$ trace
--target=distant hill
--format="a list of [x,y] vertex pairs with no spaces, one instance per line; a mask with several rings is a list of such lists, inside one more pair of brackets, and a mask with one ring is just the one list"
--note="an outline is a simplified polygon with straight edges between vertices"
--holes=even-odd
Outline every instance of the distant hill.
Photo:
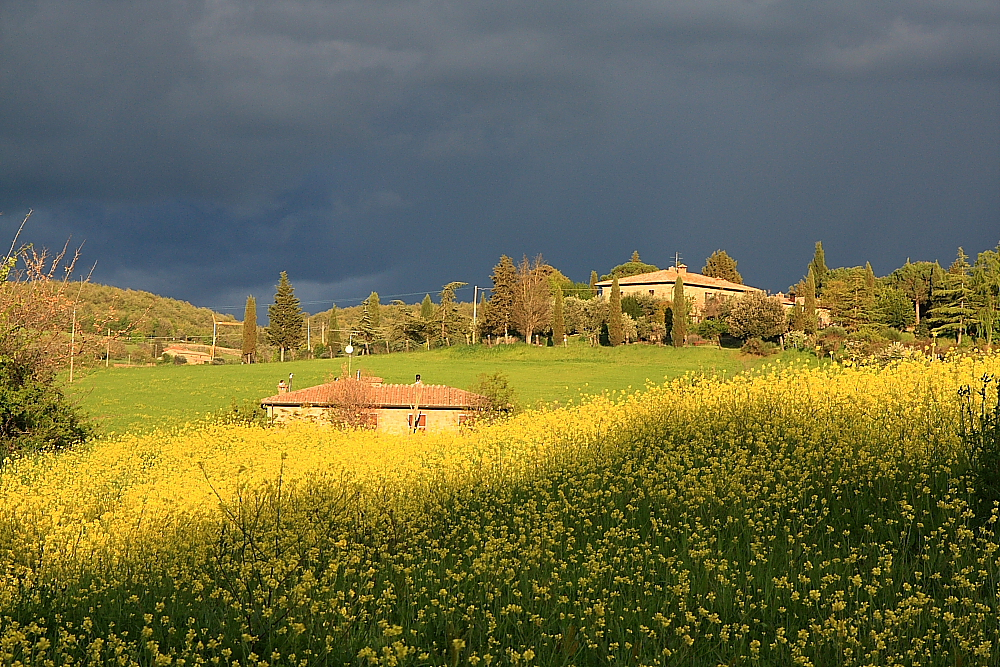
[[[216,313],[206,308],[197,307],[187,302],[158,295],[148,292],[91,283],[82,283],[67,290],[67,296],[75,300],[77,304],[77,322],[82,331],[102,333],[109,327],[114,331],[119,331],[141,336],[157,336],[181,338],[210,338],[213,330],[213,314],[216,321],[237,321],[232,315]],[[240,330],[235,327],[225,327],[226,339],[233,338]]]

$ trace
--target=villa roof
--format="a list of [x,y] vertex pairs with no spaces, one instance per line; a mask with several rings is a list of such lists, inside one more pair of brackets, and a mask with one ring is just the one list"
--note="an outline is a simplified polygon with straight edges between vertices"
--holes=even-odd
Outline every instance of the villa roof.
[[[742,292],[755,292],[764,291],[757,288],[695,273],[685,270],[681,270],[680,275],[685,285],[707,287],[725,291]],[[676,282],[678,271],[674,266],[663,270],[620,278],[619,285],[641,285],[672,284]],[[610,287],[614,281],[606,280],[597,283],[597,287]]]
[[[478,407],[485,399],[480,395],[460,389],[443,385],[412,384],[360,385],[349,381],[337,381],[267,397],[261,400],[261,405],[284,406],[300,406],[304,405],[325,406],[335,405],[347,398],[352,402],[360,402],[375,408],[409,408],[415,406],[430,409],[465,409]],[[354,392],[362,392],[355,397]]]

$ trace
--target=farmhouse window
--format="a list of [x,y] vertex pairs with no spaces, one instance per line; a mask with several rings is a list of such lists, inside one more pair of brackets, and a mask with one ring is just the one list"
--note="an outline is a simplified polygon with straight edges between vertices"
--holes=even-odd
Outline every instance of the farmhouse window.
[[378,425],[378,413],[364,413],[361,418],[362,422],[362,427],[370,429],[377,429]]
[[[417,418],[417,429],[426,429],[427,414],[420,413]],[[408,418],[408,426],[413,429],[414,426],[414,415],[409,413]]]

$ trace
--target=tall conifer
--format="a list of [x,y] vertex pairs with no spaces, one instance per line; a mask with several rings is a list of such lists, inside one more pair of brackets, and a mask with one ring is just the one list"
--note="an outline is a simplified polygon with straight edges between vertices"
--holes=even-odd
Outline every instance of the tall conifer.
[[556,346],[561,345],[566,333],[563,309],[563,292],[560,286],[556,285],[552,321],[553,340]]
[[687,306],[687,302],[684,291],[684,285],[682,277],[678,273],[673,290],[673,303],[672,308],[673,314],[671,334],[672,343],[674,347],[683,347],[686,341],[688,317]]
[[338,313],[338,308],[335,303],[331,310],[329,321],[330,336],[328,340],[331,358],[335,357],[340,354],[343,348],[341,326],[340,328]]
[[713,277],[725,280],[738,284],[743,284],[743,280],[741,275],[737,269],[738,262],[730,256],[723,250],[717,250],[706,260],[706,264],[702,269],[702,274],[706,276]]
[[804,295],[805,329],[805,333],[814,333],[818,327],[818,318],[816,300],[816,285],[815,278],[811,265],[806,276]]
[[294,296],[294,289],[285,271],[281,271],[276,289],[275,300],[268,308],[269,323],[267,333],[269,342],[273,345],[279,347],[282,361],[284,361],[285,351],[298,349],[302,344],[304,337],[304,314],[300,306],[300,301]]
[[420,315],[421,319],[430,322],[434,317],[434,305],[429,294],[426,294],[421,304]]
[[808,264],[813,273],[817,291],[821,290],[824,284],[826,278],[826,274],[828,270],[825,260],[825,253],[821,242],[817,241],[815,245],[814,259]]
[[254,297],[252,295],[247,297],[243,322],[243,330],[242,355],[244,363],[252,364],[256,362],[257,326],[256,306]]
[[380,326],[380,299],[378,293],[373,291],[368,298],[367,306],[371,317],[372,326],[376,329]]
[[621,299],[619,283],[616,275],[613,279],[609,305],[608,333],[610,346],[617,346],[622,344],[624,340],[624,326],[621,305]]
[[495,265],[491,279],[493,285],[490,298],[490,318],[489,327],[494,334],[508,336],[513,319],[513,314],[518,287],[520,283],[518,270],[509,256],[502,255],[499,263]]
[[598,278],[598,274],[596,270],[592,270],[590,278],[590,285],[591,297],[596,297],[598,289],[597,286]]

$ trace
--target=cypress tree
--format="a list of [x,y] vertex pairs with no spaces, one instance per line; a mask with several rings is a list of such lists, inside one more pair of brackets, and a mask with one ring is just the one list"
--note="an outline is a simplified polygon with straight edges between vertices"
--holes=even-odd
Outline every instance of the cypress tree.
[[276,288],[275,301],[268,308],[269,325],[268,330],[268,339],[271,344],[279,347],[282,361],[284,361],[285,351],[298,349],[302,344],[304,336],[304,315],[299,301],[294,294],[294,289],[287,276],[287,272],[282,271]]
[[811,265],[806,276],[804,295],[805,325],[805,332],[810,334],[815,332],[818,327],[818,320],[816,304],[816,286],[815,277]]
[[815,245],[814,257],[809,266],[812,270],[817,290],[822,290],[828,269],[825,260],[825,254],[821,242],[817,241]]
[[681,276],[677,275],[673,291],[673,314],[671,336],[673,347],[684,347],[687,333],[687,325],[688,317],[686,296],[685,298],[683,280]]
[[338,309],[335,303],[332,308],[329,320],[330,336],[328,340],[331,358],[335,357],[340,354],[343,348],[342,341],[342,336],[339,323]]
[[563,311],[563,292],[560,286],[555,285],[555,295],[553,313],[553,322],[552,324],[553,338],[555,345],[561,345],[564,339],[566,332]]
[[369,311],[372,324],[372,327],[376,329],[380,326],[380,301],[378,293],[373,291],[368,298],[367,307]]
[[591,297],[597,296],[597,289],[598,275],[596,270],[592,270],[590,278],[590,287]]
[[430,322],[434,317],[434,305],[429,294],[426,294],[421,304],[420,315],[421,319]]
[[609,300],[608,338],[610,346],[617,346],[622,344],[624,340],[624,330],[621,305],[620,286],[616,275],[613,279],[611,294]]
[[243,330],[242,353],[244,363],[253,364],[256,359],[257,333],[257,325],[256,306],[254,297],[252,295],[247,297],[243,322]]

